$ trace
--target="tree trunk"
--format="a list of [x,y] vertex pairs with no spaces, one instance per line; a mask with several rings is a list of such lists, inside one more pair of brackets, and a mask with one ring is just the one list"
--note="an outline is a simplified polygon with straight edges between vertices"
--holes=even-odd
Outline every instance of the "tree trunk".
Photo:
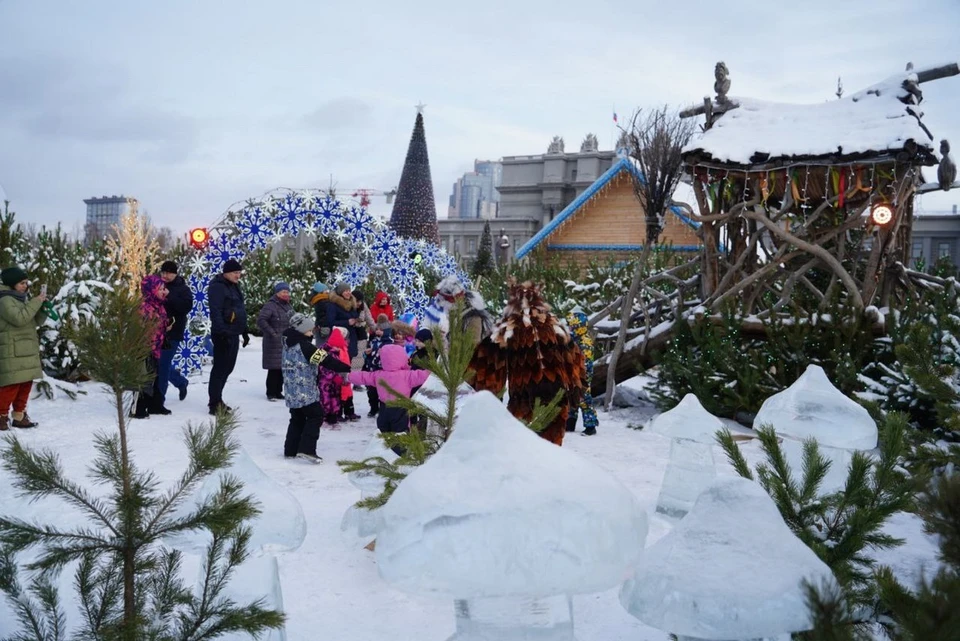
[[123,547],[122,558],[123,594],[124,610],[122,625],[122,637],[127,641],[137,641],[137,618],[135,592],[135,564],[136,544],[134,538],[134,507],[132,498],[128,446],[127,441],[125,415],[122,390],[115,392],[121,450],[121,466],[123,505],[123,527],[122,532],[124,539],[120,542]]
[[652,244],[646,242],[642,252],[628,291],[624,297],[621,309],[621,319],[616,343],[609,360],[604,403],[604,408],[609,411],[612,404],[616,383],[616,372],[617,362],[623,350],[634,301],[638,291],[646,263]]

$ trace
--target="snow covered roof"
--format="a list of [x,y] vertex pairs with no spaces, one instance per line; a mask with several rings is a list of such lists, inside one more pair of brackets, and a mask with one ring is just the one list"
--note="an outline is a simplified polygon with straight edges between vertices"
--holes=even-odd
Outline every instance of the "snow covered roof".
[[[630,157],[620,157],[611,167],[567,206],[551,221],[517,251],[515,257],[518,261],[525,256],[561,226],[565,222],[571,218],[605,186],[622,171],[629,171],[636,179],[644,180],[643,175]],[[681,208],[676,206],[670,206],[669,211],[680,218],[684,223],[695,229],[700,225],[686,216]],[[602,249],[623,249],[629,246],[609,246]]]
[[931,142],[933,137],[920,120],[922,114],[908,88],[916,92],[916,84],[927,79],[917,77],[925,73],[909,70],[898,74],[850,96],[815,104],[784,104],[746,98],[730,98],[740,106],[728,110],[717,118],[711,127],[688,143],[684,149],[686,163],[711,162],[741,165],[775,164],[779,161],[812,160],[851,161],[873,156],[896,155],[906,151],[912,160],[929,165],[937,162]]

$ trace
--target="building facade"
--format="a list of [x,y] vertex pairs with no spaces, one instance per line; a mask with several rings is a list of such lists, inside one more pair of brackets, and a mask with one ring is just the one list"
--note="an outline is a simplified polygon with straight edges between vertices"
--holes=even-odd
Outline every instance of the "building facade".
[[960,269],[960,214],[955,204],[952,211],[942,212],[918,213],[914,216],[912,228],[910,260],[912,269],[922,264],[926,270],[939,260],[945,258],[950,260],[954,266]]
[[83,201],[86,206],[85,238],[87,243],[102,240],[112,233],[115,227],[120,225],[121,217],[129,212],[137,210],[138,202],[136,198],[115,195],[90,198]]
[[474,165],[474,171],[466,173],[454,183],[452,193],[449,200],[448,218],[485,219],[496,218],[500,197],[498,189],[502,179],[502,166],[499,161],[475,160]]

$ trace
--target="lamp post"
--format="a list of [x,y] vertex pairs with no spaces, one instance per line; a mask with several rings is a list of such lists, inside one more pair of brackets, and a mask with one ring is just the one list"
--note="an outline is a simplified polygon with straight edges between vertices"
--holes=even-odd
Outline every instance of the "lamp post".
[[506,234],[504,229],[500,228],[500,237],[498,243],[498,254],[500,254],[499,261],[500,265],[506,265],[509,257],[509,238]]

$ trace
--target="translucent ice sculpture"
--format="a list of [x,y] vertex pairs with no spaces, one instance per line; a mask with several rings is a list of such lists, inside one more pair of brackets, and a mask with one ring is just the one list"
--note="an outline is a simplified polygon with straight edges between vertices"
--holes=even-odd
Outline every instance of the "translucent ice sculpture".
[[698,498],[692,510],[675,528],[650,548],[635,575],[622,586],[620,602],[628,612],[649,626],[678,635],[681,639],[720,640],[744,640],[770,637],[810,629],[810,615],[802,583],[805,579],[817,585],[836,585],[830,569],[804,544],[787,527],[773,501],[757,483],[736,476],[716,479]]
[[877,425],[865,408],[846,396],[832,385],[821,367],[811,364],[792,386],[766,399],[755,418],[753,425],[755,429],[765,424],[772,424],[777,433],[798,439],[814,438],[824,446],[847,449],[869,450],[877,447],[878,433]]
[[[368,510],[351,505],[344,514],[341,523],[341,531],[347,539],[359,539],[366,545],[375,537],[379,510]],[[385,484],[385,478],[370,471],[348,472],[347,477],[351,484],[361,491],[361,499],[367,498],[378,495],[382,492]],[[385,446],[381,437],[377,434],[372,437],[363,454],[361,460],[376,457],[381,457],[385,460],[392,463],[398,458],[397,454]]]
[[[441,416],[446,415],[447,411],[448,396],[447,391],[441,382],[435,375],[431,374],[423,385],[411,399],[426,406]],[[466,399],[476,391],[469,385],[463,382],[458,388],[455,403],[455,414],[458,415]]]
[[670,457],[664,476],[657,502],[657,511],[672,517],[681,518],[688,513],[701,493],[716,477],[715,461],[711,445],[684,438],[673,438],[671,444]]
[[403,480],[389,502],[380,511],[381,524],[377,534],[377,563],[381,576],[396,587],[410,592],[443,595],[455,600],[457,641],[538,639],[544,641],[574,640],[570,594],[601,591],[617,584],[633,568],[642,554],[647,531],[646,515],[632,493],[608,473],[569,450],[551,445],[516,420],[495,396],[483,391],[467,399],[450,440],[430,459]]
[[720,419],[706,411],[693,393],[687,393],[678,405],[672,409],[657,416],[651,420],[648,431],[673,438],[682,438],[710,444],[714,444],[716,432],[724,429],[724,425]]

